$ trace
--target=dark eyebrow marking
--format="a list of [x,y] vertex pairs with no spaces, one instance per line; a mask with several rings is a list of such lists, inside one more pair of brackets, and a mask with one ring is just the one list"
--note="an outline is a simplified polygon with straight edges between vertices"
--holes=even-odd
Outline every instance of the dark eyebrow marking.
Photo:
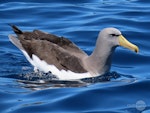
[[114,36],[118,37],[116,36],[121,36],[117,34],[109,34],[114,37]]

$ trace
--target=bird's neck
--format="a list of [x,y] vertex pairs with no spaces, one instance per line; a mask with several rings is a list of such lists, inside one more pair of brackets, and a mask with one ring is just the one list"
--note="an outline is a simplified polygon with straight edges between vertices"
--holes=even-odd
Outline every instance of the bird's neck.
[[95,74],[98,75],[103,74],[107,72],[109,72],[111,65],[111,63],[112,55],[116,47],[110,47],[110,45],[108,45],[105,43],[100,43],[102,44],[97,44],[95,49],[92,54],[88,57],[87,56],[86,61],[88,64],[87,66],[88,70],[90,70],[91,74],[92,72],[94,76]]

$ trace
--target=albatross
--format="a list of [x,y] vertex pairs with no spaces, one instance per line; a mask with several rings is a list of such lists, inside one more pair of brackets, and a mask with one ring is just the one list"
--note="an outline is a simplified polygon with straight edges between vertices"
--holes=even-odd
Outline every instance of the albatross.
[[67,38],[63,37],[61,37],[51,34],[38,30],[33,30],[32,32],[24,31],[20,30],[19,28],[14,25],[11,25],[11,26],[13,30],[16,35],[10,34],[8,35],[9,39],[14,45],[20,49],[28,61],[34,66],[34,70],[38,70],[43,72],[46,73],[50,72],[54,75],[60,80],[75,80],[85,78],[96,77],[106,73],[110,70],[111,66],[111,62],[112,56],[117,46],[122,46],[131,50],[135,51],[136,53],[139,51],[138,47],[127,40],[118,29],[114,28],[105,28],[99,32],[95,48],[91,55],[88,55]]

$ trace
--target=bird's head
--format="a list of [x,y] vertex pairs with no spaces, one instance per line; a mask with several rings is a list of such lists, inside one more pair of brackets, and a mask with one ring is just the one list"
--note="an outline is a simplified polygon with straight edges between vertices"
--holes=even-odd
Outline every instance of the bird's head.
[[99,38],[103,40],[103,42],[107,44],[112,47],[121,46],[122,46],[131,50],[135,51],[136,53],[140,50],[139,49],[138,47],[127,40],[118,29],[114,28],[106,28],[102,30],[99,34]]

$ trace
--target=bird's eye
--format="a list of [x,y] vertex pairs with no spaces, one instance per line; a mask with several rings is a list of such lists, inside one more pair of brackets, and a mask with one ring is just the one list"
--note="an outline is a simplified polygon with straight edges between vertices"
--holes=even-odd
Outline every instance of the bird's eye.
[[110,36],[114,37],[118,37],[120,35],[114,34],[110,34]]

